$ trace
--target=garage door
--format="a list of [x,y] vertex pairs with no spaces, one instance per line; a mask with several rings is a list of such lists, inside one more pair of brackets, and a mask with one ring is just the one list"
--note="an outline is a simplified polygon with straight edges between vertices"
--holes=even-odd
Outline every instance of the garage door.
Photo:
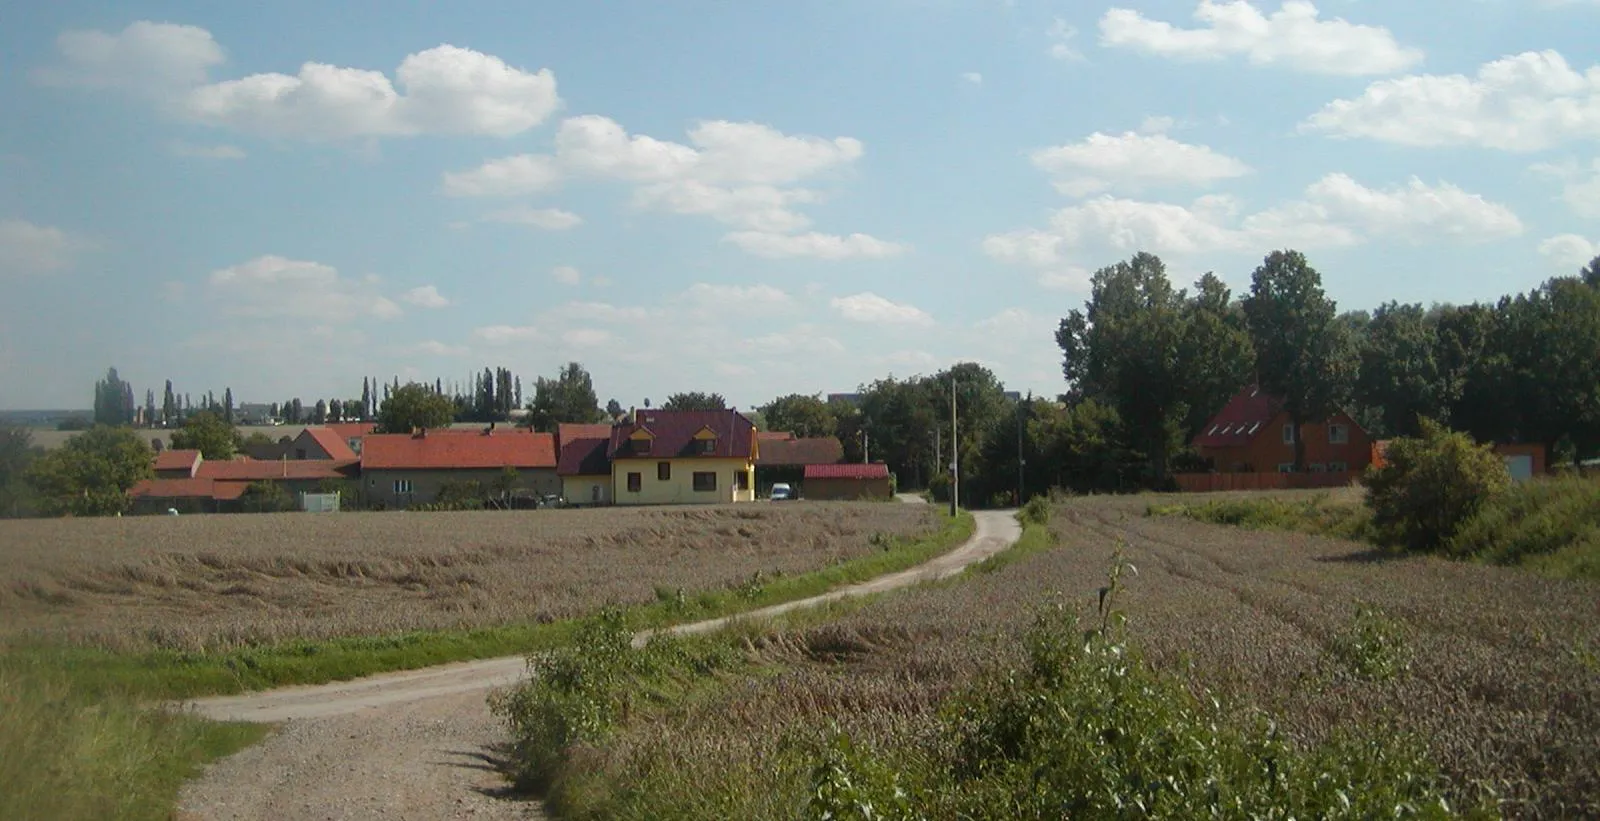
[[1504,457],[1507,467],[1512,479],[1521,482],[1533,477],[1533,461],[1531,455],[1513,455]]

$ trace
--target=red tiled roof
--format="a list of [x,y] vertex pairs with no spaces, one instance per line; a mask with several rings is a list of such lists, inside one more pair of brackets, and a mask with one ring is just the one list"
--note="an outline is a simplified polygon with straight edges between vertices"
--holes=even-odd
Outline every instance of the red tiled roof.
[[553,434],[518,431],[498,431],[490,434],[474,431],[429,431],[424,434],[375,434],[364,437],[361,459],[361,469],[486,469],[510,467],[515,468],[555,468],[558,462]]
[[717,435],[714,451],[705,455],[709,458],[750,458],[754,442],[754,427],[750,420],[733,410],[709,411],[684,411],[640,410],[636,418],[639,424],[628,423],[613,427],[608,453],[611,458],[631,458],[632,454],[627,446],[628,437],[639,428],[647,429],[654,437],[648,456],[632,458],[671,458],[701,455],[692,448],[695,434],[707,427]]
[[758,440],[763,443],[774,441],[791,441],[796,439],[795,434],[791,432],[783,431],[757,431]]
[[1192,445],[1199,447],[1237,447],[1248,445],[1283,410],[1283,400],[1251,387],[1241,392],[1231,399],[1226,406],[1214,416],[1194,439]]
[[563,476],[585,476],[606,475],[611,472],[611,462],[607,455],[610,440],[608,435],[606,438],[562,438],[557,474]]
[[322,426],[308,427],[302,432],[303,436],[308,436],[335,461],[357,459],[357,455],[350,447],[345,436],[341,435],[330,427]]
[[610,439],[612,425],[607,423],[590,424],[568,423],[560,423],[558,427],[557,436],[558,442],[564,444],[570,440],[585,439]]
[[377,427],[376,423],[329,423],[324,426],[346,441],[353,438],[362,438],[372,433]]
[[814,464],[805,466],[804,479],[880,479],[889,477],[888,465],[881,463]]
[[148,479],[139,481],[129,491],[129,496],[151,498],[208,498],[227,501],[240,498],[246,491],[250,483],[242,481],[219,481],[208,478],[189,478],[185,479]]
[[843,460],[843,444],[835,437],[820,437],[815,439],[761,440],[757,463],[764,466],[790,466],[832,464]]
[[196,474],[196,478],[246,482],[270,480],[346,479],[354,473],[358,463],[353,460],[336,461],[324,460],[268,460],[237,459],[229,461],[203,461]]
[[199,450],[166,450],[156,454],[155,458],[154,469],[160,471],[192,470],[202,454]]

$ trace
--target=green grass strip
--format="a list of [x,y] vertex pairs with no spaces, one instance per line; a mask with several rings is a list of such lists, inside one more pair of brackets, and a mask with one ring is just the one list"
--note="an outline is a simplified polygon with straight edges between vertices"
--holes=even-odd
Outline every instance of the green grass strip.
[[[572,619],[545,623],[524,623],[474,629],[410,632],[396,635],[282,643],[217,653],[187,653],[172,651],[120,654],[92,648],[40,644],[11,646],[0,657],[0,673],[23,666],[70,670],[75,690],[90,695],[115,693],[150,699],[173,699],[244,692],[288,685],[324,683],[386,672],[553,649],[569,642],[580,620]],[[912,567],[956,547],[971,536],[975,526],[972,514],[962,511],[956,518],[945,517],[937,531],[912,541],[885,541],[883,550],[810,573],[754,579],[735,588],[700,592],[657,591],[659,600],[625,609],[628,624],[636,629],[653,628],[730,615],[823,593],[830,589]]]

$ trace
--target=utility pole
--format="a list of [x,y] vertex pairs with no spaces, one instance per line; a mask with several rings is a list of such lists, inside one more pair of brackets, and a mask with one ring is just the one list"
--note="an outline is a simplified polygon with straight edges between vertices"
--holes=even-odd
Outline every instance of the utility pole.
[[958,513],[959,481],[959,461],[956,396],[956,379],[954,370],[951,370],[951,412],[952,434],[950,470],[950,513],[953,518]]
[[1022,505],[1024,500],[1024,478],[1025,456],[1023,447],[1024,441],[1023,435],[1024,431],[1023,418],[1024,406],[1020,401],[1017,406],[1017,437],[1018,459],[1017,496],[1016,502],[1018,506]]

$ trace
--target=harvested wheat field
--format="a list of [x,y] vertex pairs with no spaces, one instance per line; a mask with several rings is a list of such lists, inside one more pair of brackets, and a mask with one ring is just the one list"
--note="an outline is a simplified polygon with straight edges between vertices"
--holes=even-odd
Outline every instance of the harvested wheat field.
[[502,512],[287,514],[0,521],[0,640],[24,636],[128,650],[159,648],[218,650],[245,644],[552,620],[591,612],[603,606],[653,600],[658,594],[719,589],[761,578],[820,569],[880,549],[874,536],[915,536],[937,528],[937,516],[924,506],[859,503]]
[[[1320,742],[1337,728],[1376,727],[1387,735],[1414,733],[1449,780],[1446,791],[1458,808],[1498,798],[1500,811],[1511,817],[1597,817],[1600,805],[1600,587],[1588,582],[1554,581],[1516,570],[1424,558],[1386,559],[1357,544],[1316,537],[1249,531],[1145,514],[1147,498],[1073,500],[1055,507],[1052,525],[1059,546],[954,585],[913,590],[872,603],[827,626],[772,636],[757,644],[768,661],[785,662],[783,672],[733,681],[716,695],[636,724],[581,764],[621,782],[669,792],[673,783],[687,785],[682,806],[718,806],[739,817],[786,817],[805,801],[812,774],[804,768],[773,768],[798,737],[823,738],[835,722],[867,749],[942,749],[939,710],[946,699],[987,667],[1015,665],[1025,657],[1020,637],[1042,607],[1059,600],[1092,611],[1119,542],[1138,573],[1124,577],[1129,642],[1155,666],[1221,696],[1239,710],[1264,709],[1298,743]],[[1365,629],[1398,639],[1378,655],[1358,644]],[[1392,675],[1364,675],[1354,668],[1370,661],[1393,663]],[[1358,601],[1369,608],[1358,620]]]

